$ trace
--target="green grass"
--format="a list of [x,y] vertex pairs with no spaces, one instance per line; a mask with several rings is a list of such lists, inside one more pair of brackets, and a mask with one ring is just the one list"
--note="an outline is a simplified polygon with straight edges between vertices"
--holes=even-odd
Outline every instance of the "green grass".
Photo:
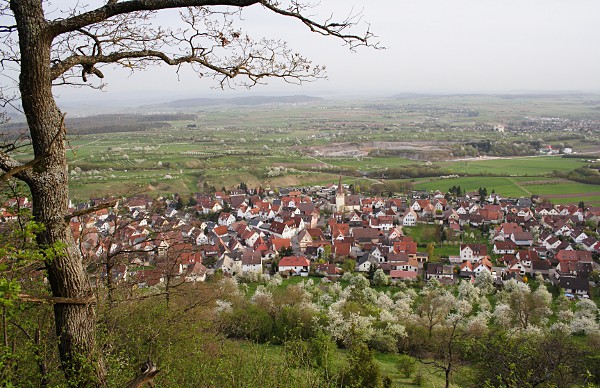
[[[394,354],[375,353],[375,358],[380,366],[384,376],[389,376],[392,380],[394,384],[393,387],[415,387],[414,380],[414,376],[419,373],[423,376],[424,384],[421,386],[428,387],[441,387],[445,386],[445,376],[441,373],[433,368],[417,361],[415,365],[415,371],[410,378],[406,378],[400,373],[398,371],[396,366],[399,356],[400,355]],[[450,387],[458,387],[458,385],[451,383]]]
[[452,171],[459,174],[493,174],[511,176],[547,176],[555,170],[562,171],[569,171],[587,164],[575,158],[562,158],[558,156],[552,156],[550,157],[526,157],[506,159],[474,160],[453,162],[447,167]]
[[511,197],[515,198],[523,196],[528,197],[533,193],[557,203],[575,203],[582,200],[586,203],[600,203],[600,185],[594,185],[579,183],[561,179],[534,177],[461,177],[459,178],[446,179],[432,178],[424,178],[416,180],[414,185],[415,189],[421,190],[446,192],[451,186],[460,186],[463,191],[476,191],[481,187],[486,187],[489,194],[493,190],[502,197]]
[[322,161],[335,166],[354,169],[365,172],[376,171],[387,168],[394,168],[419,163],[409,159],[396,157],[361,157],[357,158],[318,158]]
[[431,225],[421,224],[417,224],[416,226],[408,227],[403,227],[403,231],[405,235],[412,237],[416,241],[422,243],[430,242],[435,241],[435,226]]
[[[393,354],[375,353],[374,357],[381,370],[383,376],[389,376],[392,380],[394,387],[415,387],[413,382],[415,374],[420,373],[423,377],[424,387],[442,387],[446,384],[444,375],[427,365],[417,362],[415,365],[415,372],[410,378],[406,378],[399,373],[396,366],[399,355]],[[244,341],[239,341],[238,345],[242,351],[253,351],[253,349],[258,349],[263,352],[266,359],[272,359],[274,363],[283,358],[283,346],[267,345],[269,344],[257,345]],[[338,349],[335,353],[334,365],[339,365],[346,357],[346,350]],[[297,370],[298,373],[306,373],[306,371]],[[451,387],[459,387],[452,382]]]
[[500,195],[504,197],[511,197],[530,196],[527,192],[516,184],[512,178],[504,177],[462,177],[458,178],[447,179],[431,178],[424,180],[420,180],[414,185],[415,189],[422,190],[433,191],[438,190],[445,193],[451,186],[459,186],[463,192],[477,191],[480,187],[486,187],[489,194],[493,189]]
[[439,257],[454,256],[458,256],[460,253],[460,249],[459,245],[445,245],[441,246],[436,246],[434,250],[434,254]]

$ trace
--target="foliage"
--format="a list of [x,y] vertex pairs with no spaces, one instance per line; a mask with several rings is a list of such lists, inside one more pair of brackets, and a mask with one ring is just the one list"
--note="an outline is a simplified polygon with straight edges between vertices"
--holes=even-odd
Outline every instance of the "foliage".
[[356,267],[356,261],[352,259],[346,259],[342,264],[341,268],[346,274],[346,272],[350,272],[350,273],[354,271]]
[[359,343],[350,349],[348,356],[348,365],[340,377],[340,385],[346,387],[364,387],[371,388],[380,387],[382,384],[382,378],[380,369],[373,357],[373,351],[368,348],[366,344],[362,343]]
[[416,360],[412,357],[408,355],[404,354],[398,358],[397,363],[397,368],[400,373],[406,378],[410,378],[414,372],[415,368]]
[[532,387],[542,384],[550,386],[570,386],[581,380],[585,366],[580,362],[581,358],[585,354],[571,337],[558,333],[540,336],[534,335],[514,335],[501,331],[497,331],[474,343],[472,350],[474,358],[477,363],[478,380],[487,382],[493,386],[504,385],[509,386]]
[[379,267],[378,269],[374,271],[372,282],[373,286],[385,286],[389,284],[390,283],[389,276],[385,274],[383,270]]

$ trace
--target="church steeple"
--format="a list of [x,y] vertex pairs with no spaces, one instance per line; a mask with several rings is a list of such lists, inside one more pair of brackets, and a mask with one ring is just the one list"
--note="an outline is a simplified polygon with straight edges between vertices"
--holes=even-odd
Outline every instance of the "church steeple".
[[336,191],[336,200],[335,198],[336,209],[338,212],[343,211],[343,210],[345,206],[345,193],[342,184],[342,177],[340,173],[338,187]]

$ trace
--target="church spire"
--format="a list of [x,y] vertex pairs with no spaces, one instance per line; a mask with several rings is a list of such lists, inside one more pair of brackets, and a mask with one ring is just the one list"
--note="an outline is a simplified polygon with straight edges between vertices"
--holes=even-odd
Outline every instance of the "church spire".
[[343,210],[345,206],[345,193],[342,184],[342,177],[340,173],[339,179],[338,188],[337,187],[335,202],[337,211],[343,211]]

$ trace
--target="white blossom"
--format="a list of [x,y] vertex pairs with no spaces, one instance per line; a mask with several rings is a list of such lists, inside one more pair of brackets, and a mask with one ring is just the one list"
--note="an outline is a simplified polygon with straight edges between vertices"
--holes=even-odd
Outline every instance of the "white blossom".
[[570,325],[564,322],[557,322],[550,326],[549,330],[552,332],[556,332],[565,334],[570,335],[572,332]]
[[598,316],[598,308],[596,304],[592,300],[586,299],[582,299],[576,303],[576,308],[575,317],[586,317],[591,319],[596,320]]
[[274,276],[273,275],[269,281],[269,283],[270,285],[276,287],[281,285],[283,280],[280,274],[278,273],[277,272]]
[[587,335],[592,333],[596,333],[600,331],[600,328],[596,320],[589,317],[584,316],[580,316],[575,318],[571,321],[570,328],[574,334],[585,334]]
[[224,300],[220,300],[220,299],[216,301],[216,305],[215,311],[218,313],[227,313],[232,311],[232,304],[229,302]]
[[510,327],[512,322],[512,313],[511,309],[509,305],[503,303],[499,303],[494,310],[493,316],[497,324],[506,328]]
[[464,300],[468,301],[472,303],[478,303],[480,293],[480,289],[477,288],[469,281],[462,280],[458,287],[458,297],[460,300]]
[[379,293],[378,297],[376,302],[378,307],[388,310],[393,308],[394,304],[394,302],[389,296],[384,293]]

